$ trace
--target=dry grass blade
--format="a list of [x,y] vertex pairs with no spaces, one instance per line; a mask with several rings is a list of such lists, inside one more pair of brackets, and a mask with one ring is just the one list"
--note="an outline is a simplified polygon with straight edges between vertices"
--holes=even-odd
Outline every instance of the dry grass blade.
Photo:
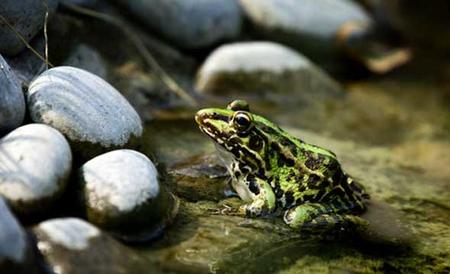
[[112,16],[89,9],[74,5],[68,4],[62,4],[71,11],[102,20],[111,24],[117,27],[123,31],[129,38],[135,46],[146,62],[153,70],[160,79],[169,89],[191,105],[195,105],[197,104],[194,98],[191,96],[170,77],[163,69],[153,57],[147,49],[145,45],[135,32],[133,30],[120,20]]
[[46,0],[42,3],[44,3],[46,10],[44,24],[44,30],[45,48],[45,53],[46,67],[46,71],[48,68],[48,60],[49,56],[48,51],[48,35],[47,31],[48,23],[49,10],[47,0]]

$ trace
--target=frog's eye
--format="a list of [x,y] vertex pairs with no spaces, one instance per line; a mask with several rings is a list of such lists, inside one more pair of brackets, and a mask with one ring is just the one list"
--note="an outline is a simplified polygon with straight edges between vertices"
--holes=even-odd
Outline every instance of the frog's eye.
[[248,103],[244,100],[235,100],[228,104],[227,109],[235,111],[249,111],[249,107]]
[[239,131],[244,131],[251,127],[252,121],[252,119],[249,113],[242,111],[238,111],[234,114],[233,119],[233,123],[235,128]]

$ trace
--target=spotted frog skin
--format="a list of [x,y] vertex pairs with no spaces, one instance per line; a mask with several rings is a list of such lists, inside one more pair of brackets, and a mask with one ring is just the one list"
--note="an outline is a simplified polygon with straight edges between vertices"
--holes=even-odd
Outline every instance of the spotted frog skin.
[[304,142],[292,136],[273,123],[261,116],[251,113],[247,103],[241,100],[234,100],[226,109],[214,108],[203,109],[197,112],[195,119],[200,129],[214,141],[231,174],[233,187],[241,198],[248,203],[234,210],[235,214],[248,217],[262,217],[272,215],[282,214],[286,224],[295,229],[316,231],[335,229],[344,230],[355,225],[365,225],[366,221],[357,216],[366,210],[365,203],[369,198],[364,189],[343,171],[334,153],[328,150]]

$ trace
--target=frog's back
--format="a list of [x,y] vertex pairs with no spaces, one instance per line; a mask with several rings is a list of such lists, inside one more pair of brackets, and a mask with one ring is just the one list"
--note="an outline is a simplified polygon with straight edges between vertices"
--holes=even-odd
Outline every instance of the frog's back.
[[341,208],[352,208],[356,211],[360,211],[364,210],[364,205],[363,200],[366,196],[364,189],[343,171],[334,153],[326,149],[313,145],[307,144],[301,140],[284,133],[284,138],[280,138],[278,141],[281,147],[277,150],[284,148],[284,153],[281,157],[293,157],[294,161],[289,168],[282,164],[289,160],[279,161],[278,169],[274,173],[274,190],[280,206],[284,208],[288,208],[305,203],[330,203],[335,207],[337,211]]

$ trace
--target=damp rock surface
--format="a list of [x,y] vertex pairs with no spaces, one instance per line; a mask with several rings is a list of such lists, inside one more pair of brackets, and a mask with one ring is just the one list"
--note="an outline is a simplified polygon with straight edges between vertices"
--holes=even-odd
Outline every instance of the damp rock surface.
[[0,54],[0,137],[4,133],[17,127],[21,125],[23,121],[25,114],[25,101],[24,96],[22,92],[21,86],[17,77],[8,64],[4,58]]
[[49,0],[45,2],[38,0],[23,0],[19,1],[11,0],[3,0],[0,9],[0,13],[15,30],[14,32],[6,23],[0,24],[0,53],[7,55],[15,55],[27,47],[15,32],[19,33],[28,43],[43,27],[45,20],[45,15],[48,7],[49,16],[55,12],[58,4],[58,0]]
[[[450,251],[448,247],[448,225],[446,219],[448,212],[448,184],[444,179],[405,169],[403,164],[407,154],[390,157],[391,148],[359,145],[351,141],[343,141],[321,135],[310,131],[287,127],[283,127],[288,132],[304,141],[330,149],[336,153],[343,169],[365,186],[372,197],[367,212],[362,217],[370,221],[369,230],[335,239],[331,234],[318,239],[309,235],[296,232],[286,226],[280,218],[258,218],[254,219],[220,215],[218,211],[222,205],[237,206],[243,202],[235,198],[223,200],[219,203],[213,202],[215,194],[204,195],[199,202],[183,202],[177,219],[161,240],[151,247],[139,251],[143,261],[150,262],[162,272],[182,273],[188,270],[194,273],[240,273],[244,272],[255,273],[263,272],[280,273],[326,273],[334,269],[341,269],[345,272],[358,272],[375,273],[384,272],[387,264],[393,272],[438,272],[447,269]],[[424,187],[423,182],[433,182],[433,186]],[[192,150],[187,144],[185,150]],[[433,265],[426,262],[432,259]],[[420,166],[423,162],[414,162]],[[205,138],[204,143],[210,142]],[[215,149],[210,147],[211,153]],[[209,173],[204,171],[205,176]]]
[[210,200],[218,201],[226,197],[228,188],[227,179],[229,179],[229,175],[227,169],[225,168],[216,154],[201,156],[196,156],[185,159],[181,162],[168,168],[168,172],[171,178],[172,188],[176,195],[189,201]]
[[115,0],[128,9],[131,13],[135,15],[146,25],[174,42],[180,47],[190,49],[200,48],[210,46],[223,40],[235,38],[240,33],[242,17],[240,7],[236,0],[219,0],[215,1],[203,0],[179,0],[169,1],[161,0],[139,1],[133,1]]
[[123,147],[128,145],[132,146],[142,134],[142,123],[140,117],[128,102],[115,88],[99,77],[82,69],[66,66],[52,68],[44,72],[30,84],[28,96],[28,107],[33,121],[49,125],[57,129],[65,135],[71,144],[75,153],[80,154],[83,158],[88,159],[105,151]]
[[131,264],[133,253],[127,248],[119,243],[96,227],[81,219],[75,218],[59,218],[45,221],[38,224],[32,230],[37,239],[37,246],[40,252],[42,253],[49,268],[58,273],[65,274],[98,273],[110,273],[114,274],[125,273]]
[[137,241],[151,239],[160,233],[176,214],[178,204],[173,196],[160,186],[157,170],[152,162],[144,155],[138,152],[130,150],[117,150],[96,157],[83,165],[80,170],[80,179],[87,216],[89,221],[113,233],[119,238],[129,241]]
[[72,154],[68,143],[62,134],[56,130],[46,125],[40,124],[29,124],[16,129],[1,139],[0,140],[0,194],[5,198],[16,213],[27,215],[31,215],[35,213],[43,213],[51,207],[58,199],[65,189],[71,169],[72,161]]

